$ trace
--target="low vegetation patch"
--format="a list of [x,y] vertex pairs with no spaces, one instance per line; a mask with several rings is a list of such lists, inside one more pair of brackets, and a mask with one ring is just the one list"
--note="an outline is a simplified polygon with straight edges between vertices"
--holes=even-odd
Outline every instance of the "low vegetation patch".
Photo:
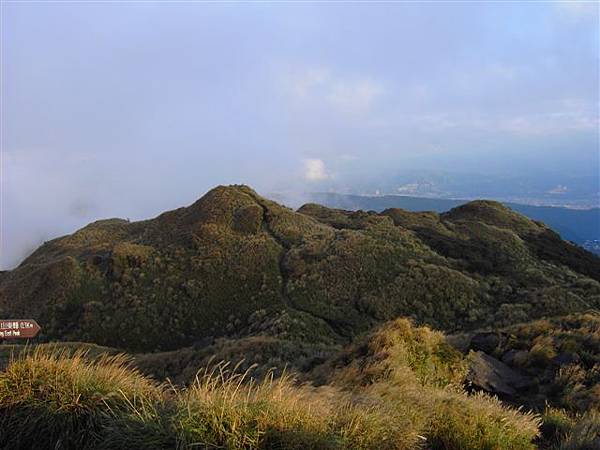
[[198,448],[255,449],[403,449],[416,448],[417,432],[393,409],[388,408],[375,398],[358,398],[335,388],[298,385],[289,374],[276,378],[269,376],[258,382],[222,363],[200,374],[187,389],[177,389],[171,386],[159,385],[130,368],[124,356],[88,358],[82,353],[50,353],[38,350],[13,360],[0,377],[0,447],[8,449],[132,449]]
[[[188,387],[160,384],[138,373],[125,356],[88,356],[83,352],[53,351],[47,347],[24,352],[9,363],[5,371],[0,372],[0,447],[7,449],[172,449],[373,449],[532,449],[538,430],[538,418],[503,406],[491,397],[467,396],[454,383],[461,366],[454,353],[439,345],[437,332],[414,327],[407,321],[394,324],[379,334],[373,346],[381,345],[394,358],[387,371],[370,381],[363,380],[355,384],[334,382],[317,386],[300,382],[288,373],[277,377],[271,372],[260,380],[253,379],[249,372],[221,363],[200,372]],[[401,382],[400,372],[406,374],[406,382]],[[403,353],[393,347],[405,345]]]
[[7,449],[57,449],[94,448],[96,437],[100,435],[109,417],[127,413],[135,405],[160,402],[163,391],[153,382],[128,366],[126,357],[122,355],[112,356],[103,355],[91,362],[83,352],[68,353],[54,352],[38,349],[32,352],[24,352],[24,356],[10,362],[5,371],[0,373],[0,447]]

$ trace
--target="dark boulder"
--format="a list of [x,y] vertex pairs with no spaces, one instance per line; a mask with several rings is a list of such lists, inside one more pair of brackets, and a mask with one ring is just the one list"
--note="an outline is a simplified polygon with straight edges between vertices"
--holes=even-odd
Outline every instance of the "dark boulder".
[[510,366],[521,365],[527,360],[529,353],[528,351],[524,350],[511,349],[502,355],[502,362]]
[[514,396],[517,392],[527,390],[534,386],[534,382],[532,378],[520,374],[502,362],[480,351],[476,352],[471,352],[469,356],[469,372],[467,376],[467,380],[473,388],[495,394],[502,397],[507,397]]
[[476,334],[471,338],[470,345],[471,349],[477,351],[481,351],[487,353],[492,353],[505,341],[505,337],[499,332],[482,332]]
[[567,365],[576,364],[580,362],[580,356],[576,353],[564,352],[559,354],[552,359],[552,363],[558,366],[562,366]]

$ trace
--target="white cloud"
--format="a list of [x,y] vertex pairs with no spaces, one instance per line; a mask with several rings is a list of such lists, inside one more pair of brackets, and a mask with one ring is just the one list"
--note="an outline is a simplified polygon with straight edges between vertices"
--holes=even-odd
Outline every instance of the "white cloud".
[[306,180],[311,181],[321,181],[330,178],[326,170],[324,162],[320,159],[304,159],[304,176]]

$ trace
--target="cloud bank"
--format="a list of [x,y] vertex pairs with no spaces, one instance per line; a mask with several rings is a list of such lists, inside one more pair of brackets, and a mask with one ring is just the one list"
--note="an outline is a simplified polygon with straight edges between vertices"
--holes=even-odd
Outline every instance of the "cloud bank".
[[12,3],[3,5],[2,44],[2,138],[0,268],[11,268],[41,241],[70,232],[92,220],[116,216],[142,219],[190,203],[216,184],[249,183],[265,194],[285,191],[374,189],[377,181],[410,172],[421,173],[433,170],[486,174],[549,173],[547,190],[567,183],[558,176],[564,173],[598,182],[598,4],[552,3],[295,3],[276,4],[138,3]]

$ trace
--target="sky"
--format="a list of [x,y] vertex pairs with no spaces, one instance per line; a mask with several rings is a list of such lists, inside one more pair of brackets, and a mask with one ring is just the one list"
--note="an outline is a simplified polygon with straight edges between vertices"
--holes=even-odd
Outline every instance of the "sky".
[[567,174],[597,181],[599,169],[599,5],[588,2],[275,3],[83,2],[3,2],[1,26],[1,190],[0,269],[10,269],[45,240],[69,233],[96,219],[111,217],[142,219],[191,203],[216,184],[247,183],[262,193],[346,189],[362,180],[389,177],[404,171],[436,170],[494,176],[505,174]]

